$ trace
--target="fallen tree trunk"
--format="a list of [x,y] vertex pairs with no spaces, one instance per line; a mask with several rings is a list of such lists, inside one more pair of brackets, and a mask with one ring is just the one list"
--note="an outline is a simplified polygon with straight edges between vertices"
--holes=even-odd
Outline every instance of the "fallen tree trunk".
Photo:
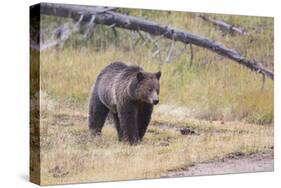
[[203,19],[205,21],[211,23],[216,26],[220,28],[223,31],[228,31],[230,33],[244,35],[245,33],[245,31],[241,28],[235,26],[227,23],[221,20],[214,19],[201,14],[201,15],[198,16]]
[[210,40],[210,39],[171,27],[161,25],[157,23],[137,17],[125,15],[115,12],[111,11],[112,8],[101,7],[59,4],[41,3],[40,9],[40,13],[46,15],[66,17],[70,17],[75,20],[79,20],[83,16],[82,22],[90,22],[93,15],[95,16],[94,24],[99,24],[108,25],[121,28],[146,32],[154,35],[158,35],[175,41],[179,41],[186,44],[190,43],[195,45],[201,47],[205,48],[230,59],[256,72],[268,77],[273,80],[275,75],[270,71],[262,67],[261,64],[254,60],[250,60],[244,57],[234,50],[226,47],[220,43]]

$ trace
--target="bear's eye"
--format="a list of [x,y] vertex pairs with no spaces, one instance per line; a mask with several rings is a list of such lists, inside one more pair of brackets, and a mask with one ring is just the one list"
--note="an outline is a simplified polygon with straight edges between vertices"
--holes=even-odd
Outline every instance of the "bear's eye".
[[153,88],[149,88],[149,92],[152,92],[153,90]]

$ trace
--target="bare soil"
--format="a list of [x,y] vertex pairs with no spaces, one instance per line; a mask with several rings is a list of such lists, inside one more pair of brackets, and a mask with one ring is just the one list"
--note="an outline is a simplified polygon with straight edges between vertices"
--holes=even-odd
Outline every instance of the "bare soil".
[[192,166],[186,167],[180,169],[170,171],[162,177],[177,177],[207,175],[229,174],[236,173],[259,172],[266,172],[274,170],[274,156],[273,152],[262,153],[258,153],[247,155],[241,154],[243,153],[238,153],[232,154],[220,160],[216,160],[208,162],[197,164]]

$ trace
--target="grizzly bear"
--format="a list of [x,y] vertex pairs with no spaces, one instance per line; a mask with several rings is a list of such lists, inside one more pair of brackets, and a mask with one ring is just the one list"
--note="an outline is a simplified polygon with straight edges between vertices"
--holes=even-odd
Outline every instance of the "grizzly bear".
[[112,118],[118,134],[119,141],[126,141],[131,144],[135,144],[142,140],[144,136],[151,118],[151,115],[153,110],[153,106],[159,103],[159,93],[160,87],[159,80],[162,72],[153,73],[145,72],[140,66],[129,66],[121,62],[114,62],[103,69],[98,76],[90,96],[89,107],[89,128],[93,135],[100,135],[108,113],[111,113]]

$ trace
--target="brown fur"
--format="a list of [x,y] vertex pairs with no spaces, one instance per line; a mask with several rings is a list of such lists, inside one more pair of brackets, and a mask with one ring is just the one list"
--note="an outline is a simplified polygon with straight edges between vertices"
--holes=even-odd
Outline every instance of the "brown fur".
[[150,73],[146,72],[141,68],[137,66],[128,66],[121,62],[115,62],[104,68],[98,76],[94,87],[90,97],[89,112],[89,127],[94,135],[100,135],[106,118],[109,112],[112,114],[114,124],[118,133],[119,140],[125,140],[132,144],[141,141],[145,133],[150,120],[153,109],[153,104],[157,104],[159,100],[158,98],[160,86],[159,81],[161,74],[160,72],[154,73]]

